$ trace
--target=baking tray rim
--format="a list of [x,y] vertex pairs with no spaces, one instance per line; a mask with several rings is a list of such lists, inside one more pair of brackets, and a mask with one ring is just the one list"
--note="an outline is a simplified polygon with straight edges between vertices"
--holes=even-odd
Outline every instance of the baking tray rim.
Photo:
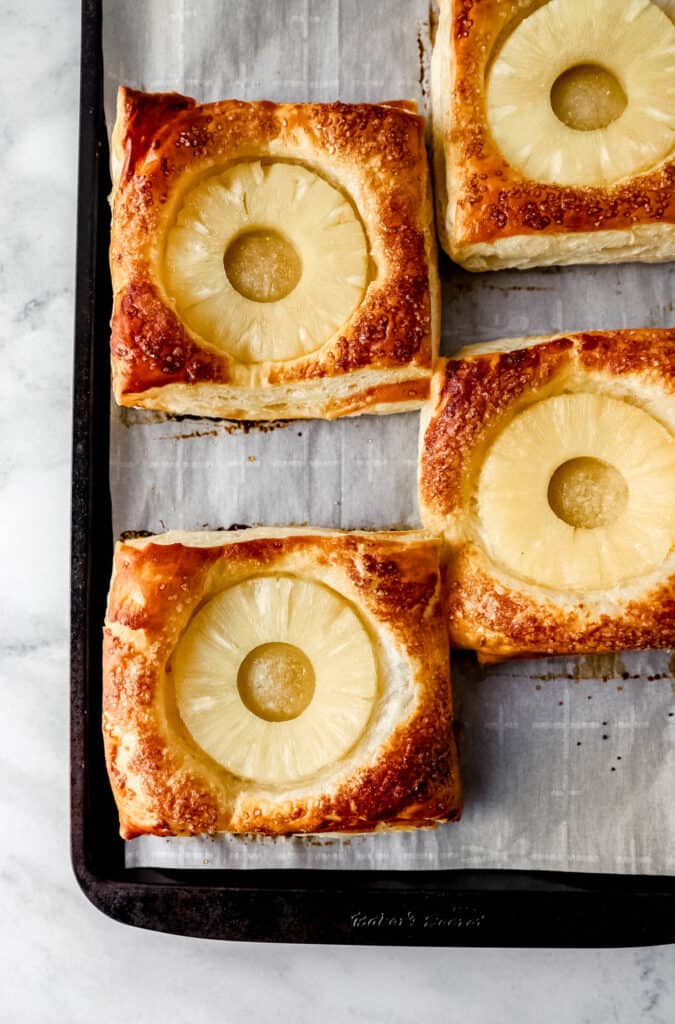
[[105,777],[100,726],[101,624],[113,549],[107,460],[97,456],[108,451],[110,375],[107,341],[110,295],[108,266],[108,146],[103,111],[102,0],[82,0],[81,68],[73,409],[71,564],[71,860],[77,881],[89,901],[110,918],[139,927],[185,935],[234,940],[440,946],[499,946],[610,947],[675,943],[675,876],[599,875],[559,872],[494,870],[402,871],[298,870],[293,869],[192,871],[124,868],[124,844],[116,833],[114,807]]

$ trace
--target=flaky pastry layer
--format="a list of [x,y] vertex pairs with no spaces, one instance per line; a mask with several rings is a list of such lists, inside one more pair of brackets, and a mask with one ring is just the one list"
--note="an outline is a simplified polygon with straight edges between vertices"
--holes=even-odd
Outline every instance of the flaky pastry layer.
[[432,94],[434,161],[438,231],[444,250],[467,270],[478,271],[587,263],[660,262],[675,259],[675,149],[657,168],[605,187],[566,187],[538,182],[525,177],[504,159],[493,140],[487,121],[486,86],[490,63],[505,34],[541,4],[540,0],[441,0],[432,63]]
[[[438,351],[440,304],[433,225],[433,206],[424,140],[424,121],[407,102],[377,105],[249,103],[231,100],[201,105],[179,94],[147,94],[121,87],[112,141],[113,211],[110,259],[114,293],[111,346],[114,394],[119,404],[234,419],[331,418],[362,413],[387,413],[419,408],[427,396],[432,363]],[[162,262],[166,235],[188,190],[204,178],[242,160],[301,162],[346,194],[361,218],[369,244],[371,271],[365,294],[350,318],[314,353],[285,361],[244,364],[198,335],[184,323],[162,280]]]
[[[624,400],[644,410],[675,435],[675,330],[628,330],[583,333],[493,342],[466,348],[453,359],[439,360],[432,383],[432,396],[420,428],[419,497],[424,527],[444,535],[446,542],[447,601],[451,641],[454,646],[476,649],[487,660],[548,654],[591,653],[675,646],[675,550],[657,570],[603,591],[570,591],[541,586],[514,577],[488,556],[478,515],[477,500],[478,479],[486,454],[493,441],[520,411],[550,396],[587,391]],[[519,500],[516,480],[512,500]]]
[[[142,834],[175,835],[226,832],[288,833],[369,831],[379,827],[411,828],[459,818],[461,798],[453,730],[446,624],[440,595],[439,542],[425,533],[344,533],[326,530],[265,528],[231,532],[173,533],[117,543],[104,635],[103,729],[108,772],[119,811],[121,835],[128,839]],[[378,668],[378,694],[369,724],[355,746],[336,762],[292,786],[264,786],[232,775],[196,744],[179,717],[168,665],[179,639],[198,608],[230,585],[260,575],[286,574],[324,583],[352,604],[370,633]]]

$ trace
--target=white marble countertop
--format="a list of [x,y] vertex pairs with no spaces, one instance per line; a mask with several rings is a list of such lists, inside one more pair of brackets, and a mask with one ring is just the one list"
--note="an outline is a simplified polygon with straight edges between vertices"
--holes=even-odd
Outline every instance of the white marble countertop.
[[81,896],[71,872],[68,849],[68,578],[72,308],[74,264],[79,17],[77,0],[0,0],[3,196],[0,208],[0,294],[4,369],[0,377],[0,588],[1,812],[5,836],[0,853],[0,903],[4,926],[0,935],[1,1020],[20,1022],[206,1021],[212,1014],[222,1021],[283,1021],[443,1022],[591,1024],[669,1024],[675,1017],[675,947],[612,951],[426,950],[240,945],[202,941],[136,931],[106,919]]

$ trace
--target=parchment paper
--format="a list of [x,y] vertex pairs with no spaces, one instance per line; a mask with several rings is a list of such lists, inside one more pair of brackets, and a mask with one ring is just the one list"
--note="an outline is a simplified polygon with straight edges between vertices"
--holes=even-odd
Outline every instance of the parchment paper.
[[[546,660],[479,671],[472,655],[457,655],[453,667],[466,802],[462,823],[430,831],[357,837],[169,839],[142,838],[126,844],[128,866],[364,868],[414,869],[492,867],[663,874],[675,872],[675,662],[665,653],[628,656]],[[256,429],[118,408],[112,403],[111,485],[115,531],[214,528],[234,524],[309,524],[350,529],[418,526],[416,499],[417,415],[360,418],[336,423],[299,422]],[[121,82],[151,90],[176,89],[206,100],[235,96],[246,99],[374,101],[414,96],[427,111],[430,9],[424,0],[105,0],[104,41],[106,110],[111,127],[116,86]],[[473,341],[561,330],[673,325],[673,267],[626,266],[467,275],[443,260],[444,352]]]

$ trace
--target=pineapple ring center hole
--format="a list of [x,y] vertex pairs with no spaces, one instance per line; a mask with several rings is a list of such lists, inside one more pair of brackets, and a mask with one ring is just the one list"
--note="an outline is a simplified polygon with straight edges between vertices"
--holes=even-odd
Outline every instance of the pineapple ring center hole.
[[281,642],[271,642],[256,647],[244,658],[239,669],[237,683],[239,694],[245,706],[258,717],[270,722],[285,722],[296,718],[310,705],[315,689],[315,674],[311,662],[301,649],[293,645]]
[[615,467],[599,459],[581,456],[561,464],[551,478],[548,490],[548,501],[556,516],[574,528],[591,529],[608,526],[617,520],[627,505],[629,493],[625,479]]
[[556,79],[551,90],[551,105],[555,114],[562,123],[575,130],[582,131],[591,131],[605,128],[620,117],[626,108],[628,100],[623,88],[615,75],[604,67],[594,64],[581,64],[569,68]]
[[276,302],[284,298],[294,290],[302,277],[302,261],[293,244],[277,230],[265,228],[255,228],[239,234],[228,246],[224,254],[223,262],[226,275],[233,288],[246,298],[255,302],[267,303]]

